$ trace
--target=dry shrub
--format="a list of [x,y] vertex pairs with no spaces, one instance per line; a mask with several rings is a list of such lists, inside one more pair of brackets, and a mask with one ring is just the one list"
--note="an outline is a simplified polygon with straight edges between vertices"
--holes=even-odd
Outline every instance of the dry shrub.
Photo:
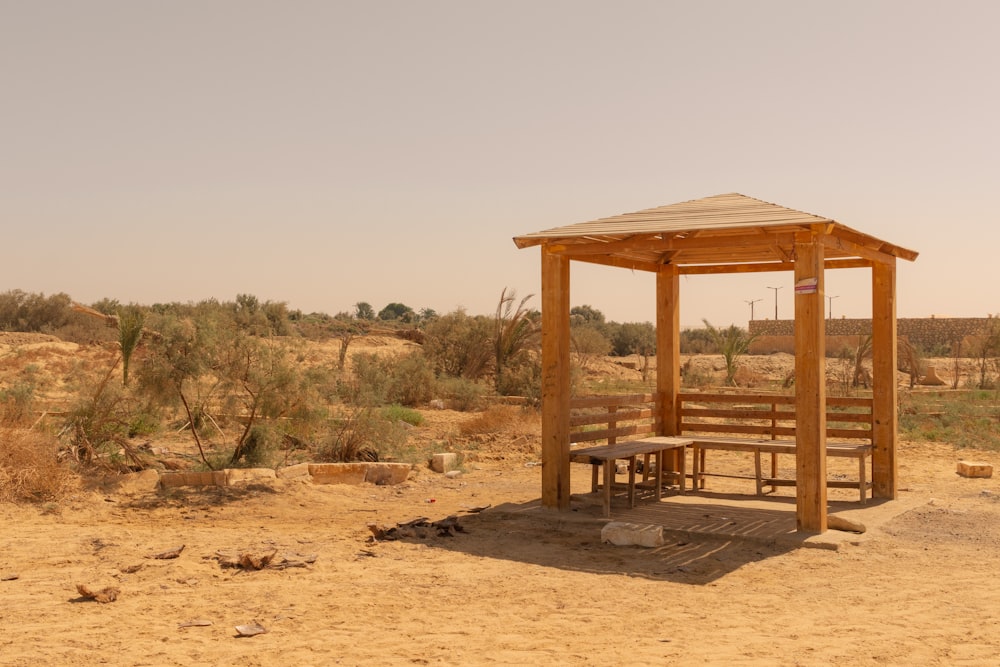
[[532,434],[537,431],[537,418],[533,413],[517,406],[496,405],[488,408],[460,425],[460,433],[465,437],[482,436],[496,437],[501,436],[516,436]]
[[74,477],[71,471],[57,461],[57,442],[52,436],[38,432],[19,429],[0,428],[0,502],[42,502],[58,500],[71,489]]

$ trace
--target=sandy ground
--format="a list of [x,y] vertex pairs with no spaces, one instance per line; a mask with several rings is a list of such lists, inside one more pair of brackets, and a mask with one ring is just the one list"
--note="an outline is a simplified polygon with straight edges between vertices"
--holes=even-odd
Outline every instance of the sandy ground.
[[[996,665],[1000,657],[1000,486],[995,479],[964,479],[954,472],[960,457],[1000,463],[994,452],[956,451],[948,445],[901,444],[899,512],[834,550],[794,548],[778,543],[669,535],[662,548],[618,547],[600,542],[600,522],[575,520],[589,508],[567,514],[511,513],[497,508],[530,504],[541,495],[537,450],[521,436],[517,441],[484,443],[456,480],[418,466],[402,486],[351,486],[282,481],[239,488],[142,491],[131,485],[93,485],[62,501],[41,506],[0,505],[0,666],[98,665],[565,664]],[[368,524],[390,527],[424,516],[433,521],[457,514],[464,532],[442,536],[432,529],[400,540],[373,542]],[[77,351],[66,344],[48,344],[60,354],[21,349],[11,369],[28,361],[68,367]],[[432,410],[415,437],[433,441],[454,430],[459,414]],[[299,566],[250,571],[222,566],[222,556],[275,554],[273,562]],[[118,588],[117,600],[102,604],[81,597],[77,585]],[[752,493],[751,482],[718,480],[708,489]],[[589,470],[573,466],[573,491],[589,491]],[[239,638],[236,626],[259,625],[268,632]],[[748,466],[748,460],[722,458],[717,465]],[[184,545],[176,559],[150,558]],[[861,520],[885,510],[855,510]]]
[[[543,514],[514,515],[496,510],[503,503],[527,503],[539,497],[540,470],[527,455],[467,462],[463,476],[454,480],[421,468],[402,486],[353,486],[282,482],[239,489],[193,489],[132,493],[126,488],[88,489],[53,507],[0,505],[0,665],[63,665],[594,664],[726,663],[731,664],[996,664],[1000,650],[1000,489],[993,479],[965,479],[954,474],[957,458],[978,455],[940,446],[904,444],[901,453],[902,503],[913,508],[836,551],[726,540],[670,538],[658,549],[601,544],[600,525]],[[423,516],[436,521],[457,513],[465,532],[372,543],[369,522],[388,527]],[[219,554],[274,552],[276,561],[315,561],[302,567],[249,571],[221,567]],[[118,600],[104,604],[81,599],[76,584],[119,587]],[[586,468],[574,466],[574,489],[585,492],[590,481]],[[266,634],[237,638],[236,625],[263,625]],[[149,557],[183,545],[179,558],[163,560]],[[466,511],[488,505],[495,507],[473,515]]]

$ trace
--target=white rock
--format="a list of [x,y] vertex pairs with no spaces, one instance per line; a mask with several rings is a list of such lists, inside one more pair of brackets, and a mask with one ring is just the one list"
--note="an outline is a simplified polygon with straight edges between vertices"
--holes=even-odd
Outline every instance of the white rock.
[[610,543],[619,546],[627,546],[632,545],[648,547],[655,547],[664,545],[663,530],[662,525],[644,525],[621,522],[609,522],[603,527],[601,535],[602,542]]

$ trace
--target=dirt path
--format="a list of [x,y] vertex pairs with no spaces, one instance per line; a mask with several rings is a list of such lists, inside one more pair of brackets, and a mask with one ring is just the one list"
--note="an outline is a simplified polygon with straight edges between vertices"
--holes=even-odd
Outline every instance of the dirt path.
[[[471,463],[464,476],[454,481],[424,470],[400,487],[328,486],[288,483],[237,490],[184,490],[131,496],[97,491],[82,493],[54,508],[0,506],[0,574],[19,578],[0,582],[0,664],[22,666],[77,664],[137,665],[520,664],[663,664],[668,662],[750,664],[994,664],[1000,651],[1000,581],[996,578],[1000,541],[1000,490],[994,480],[968,480],[954,475],[957,454],[948,447],[904,444],[901,454],[904,494],[915,507],[857,545],[831,551],[770,547],[752,543],[672,540],[657,550],[600,544],[599,528],[547,518],[516,518],[488,511],[461,519],[468,532],[370,544],[368,522],[389,526],[422,516],[437,520],[468,508],[537,499],[540,470],[520,460]],[[273,552],[293,560],[316,555],[312,565],[247,572],[220,566],[217,551]],[[107,604],[79,600],[76,584],[119,587],[119,599]],[[268,633],[237,639],[235,626],[256,623]],[[160,561],[147,556],[184,544],[179,558]],[[588,474],[577,473],[573,485],[587,487]],[[211,625],[179,627],[190,621],[210,621]]]

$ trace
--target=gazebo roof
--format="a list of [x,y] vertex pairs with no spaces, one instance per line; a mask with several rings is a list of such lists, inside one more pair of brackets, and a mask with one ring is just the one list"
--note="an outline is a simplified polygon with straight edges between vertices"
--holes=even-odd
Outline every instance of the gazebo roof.
[[828,269],[869,266],[874,262],[891,262],[894,257],[913,261],[918,253],[857,231],[828,218],[788,208],[736,193],[730,193],[564,226],[516,237],[513,242],[520,248],[544,244],[551,251],[576,260],[639,270],[655,271],[662,265],[677,265],[681,273],[730,273],[787,270],[793,268],[796,233],[811,232],[822,237]]

